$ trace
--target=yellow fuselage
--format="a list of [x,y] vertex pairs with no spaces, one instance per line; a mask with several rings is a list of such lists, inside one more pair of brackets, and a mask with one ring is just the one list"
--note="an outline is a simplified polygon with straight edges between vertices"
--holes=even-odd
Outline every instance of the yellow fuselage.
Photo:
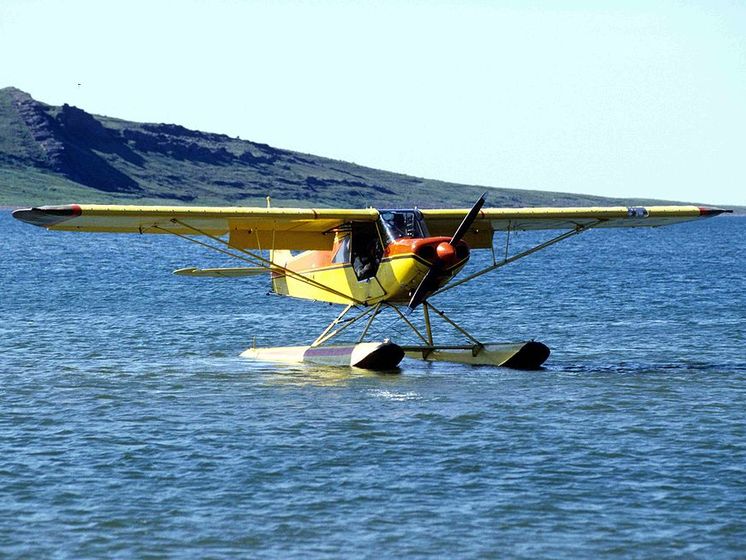
[[[430,261],[400,245],[392,250],[392,246],[388,247],[385,255],[381,258],[374,276],[363,280],[359,280],[352,263],[333,263],[334,251],[308,251],[291,258],[281,265],[287,270],[275,270],[272,274],[272,288],[275,293],[292,297],[333,303],[348,304],[374,305],[381,302],[403,303],[409,301],[411,294],[423,279],[433,265]],[[438,279],[438,287],[446,283],[468,262],[468,255],[454,265],[444,270]],[[417,240],[420,247],[425,243],[437,244],[441,238],[431,240]]]

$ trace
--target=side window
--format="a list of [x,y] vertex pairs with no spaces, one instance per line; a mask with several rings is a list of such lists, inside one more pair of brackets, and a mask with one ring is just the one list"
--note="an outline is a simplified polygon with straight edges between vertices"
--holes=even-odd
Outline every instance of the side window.
[[340,241],[336,251],[331,262],[340,264],[349,263],[350,261],[350,236],[348,235],[343,238]]
[[417,233],[414,237],[425,238],[430,236],[426,223],[422,214],[420,210],[415,209],[413,216],[415,230]]

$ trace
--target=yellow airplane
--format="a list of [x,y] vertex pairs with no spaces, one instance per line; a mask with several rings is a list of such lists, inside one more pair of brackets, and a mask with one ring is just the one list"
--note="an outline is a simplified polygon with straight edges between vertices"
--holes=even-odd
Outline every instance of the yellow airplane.
[[[179,275],[236,277],[269,273],[273,292],[280,295],[344,305],[344,309],[310,345],[272,348],[249,348],[241,356],[263,360],[351,366],[377,370],[395,369],[405,356],[427,360],[536,369],[548,358],[550,350],[541,342],[483,343],[430,303],[429,298],[592,228],[655,227],[719,215],[729,210],[688,206],[553,208],[484,208],[484,194],[471,209],[327,209],[271,208],[246,207],[208,207],[93,205],[44,206],[13,211],[14,218],[52,230],[172,235],[228,255],[250,265],[236,268],[187,268],[174,271]],[[401,346],[389,340],[365,342],[374,319],[385,309],[393,309],[396,318],[411,328],[419,343]],[[561,230],[557,236],[518,253],[509,254],[510,233],[523,230]],[[431,317],[437,317],[455,329],[465,338],[464,344],[437,344],[434,339]],[[468,262],[472,250],[492,250],[492,263],[460,280],[450,282]],[[364,325],[356,343],[336,344],[328,343],[354,325]],[[494,232],[506,232],[505,254],[498,259],[493,242]],[[424,327],[417,328],[410,313],[419,306],[423,311]]]

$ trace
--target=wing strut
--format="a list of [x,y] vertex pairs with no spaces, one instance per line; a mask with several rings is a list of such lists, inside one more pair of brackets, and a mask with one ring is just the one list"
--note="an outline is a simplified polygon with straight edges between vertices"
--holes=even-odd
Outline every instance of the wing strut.
[[249,251],[231,246],[228,242],[180,220],[173,218],[171,221],[178,224],[199,234],[207,237],[232,249],[248,256],[248,258],[195,239],[190,238],[186,235],[169,230],[156,225],[153,228],[179,237],[191,242],[249,263],[263,267],[270,271],[281,271],[297,280],[334,294],[350,301],[354,304],[363,305],[362,301],[357,300],[326,285],[271,261]]
[[500,262],[494,262],[494,248],[493,251],[493,264],[458,281],[447,285],[434,292],[430,297],[434,296],[470,281],[482,275],[546,248],[557,243],[597,226],[606,220],[598,220],[598,221],[582,225],[577,225],[575,229],[564,233],[538,245],[509,257],[508,256],[508,245],[510,230],[508,230],[508,238],[506,242],[505,257]]

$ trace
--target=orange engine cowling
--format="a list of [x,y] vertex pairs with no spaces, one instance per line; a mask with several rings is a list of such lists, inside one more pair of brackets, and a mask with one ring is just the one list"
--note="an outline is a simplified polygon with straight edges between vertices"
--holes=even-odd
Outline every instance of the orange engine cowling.
[[432,267],[443,271],[447,271],[456,266],[461,265],[470,257],[470,250],[467,244],[462,240],[451,245],[449,237],[431,237],[427,238],[402,238],[395,241],[386,248],[386,255],[391,256],[399,254],[412,253],[426,262]]

